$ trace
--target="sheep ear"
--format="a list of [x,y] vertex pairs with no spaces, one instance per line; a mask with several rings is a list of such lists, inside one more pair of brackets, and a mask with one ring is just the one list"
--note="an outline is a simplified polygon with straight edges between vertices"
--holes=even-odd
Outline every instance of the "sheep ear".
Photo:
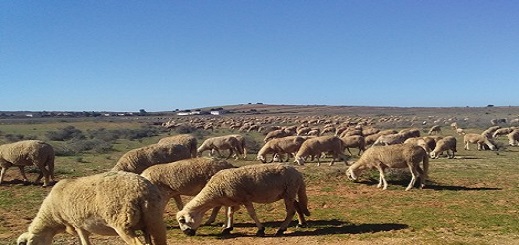
[[186,222],[186,221],[184,217],[180,218],[178,221],[180,222],[178,223],[185,224]]

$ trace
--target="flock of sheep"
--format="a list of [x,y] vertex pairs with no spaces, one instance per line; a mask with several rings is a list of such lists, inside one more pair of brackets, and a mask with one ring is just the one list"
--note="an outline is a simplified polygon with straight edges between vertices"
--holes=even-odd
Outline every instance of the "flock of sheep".
[[[55,235],[64,232],[78,236],[82,245],[90,244],[89,235],[94,234],[119,236],[128,244],[143,244],[138,238],[136,231],[141,230],[146,244],[167,244],[164,211],[169,200],[173,198],[179,211],[176,217],[180,228],[186,235],[195,235],[196,231],[203,223],[204,214],[211,209],[211,216],[204,224],[212,224],[222,206],[227,210],[223,233],[228,234],[233,230],[233,213],[243,205],[258,228],[256,235],[265,236],[265,230],[256,213],[252,203],[270,203],[283,199],[286,207],[286,216],[275,235],[282,235],[296,213],[299,226],[306,226],[305,216],[310,215],[303,176],[297,169],[297,165],[303,165],[311,160],[320,165],[320,158],[331,156],[330,166],[337,160],[341,160],[348,165],[346,175],[356,181],[363,170],[378,169],[380,178],[377,188],[387,189],[385,170],[389,168],[408,168],[412,178],[405,190],[411,190],[419,178],[420,188],[425,186],[429,170],[429,158],[437,158],[445,152],[449,158],[455,158],[457,139],[452,136],[440,137],[441,127],[433,126],[426,136],[421,136],[420,129],[412,128],[401,130],[380,130],[368,124],[349,124],[342,127],[327,125],[322,128],[310,128],[306,124],[273,128],[266,134],[263,145],[257,154],[258,164],[237,167],[228,162],[229,158],[247,158],[247,148],[244,137],[240,133],[208,138],[199,146],[196,138],[188,134],[182,134],[161,139],[158,143],[131,150],[124,154],[110,171],[90,176],[60,180],[52,188],[26,232],[18,237],[17,244],[51,244]],[[29,140],[8,144],[0,145],[1,185],[6,170],[12,166],[18,167],[25,182],[24,166],[34,165],[41,171],[35,182],[44,179],[43,186],[50,186],[54,181],[54,150],[49,144],[38,140]],[[497,146],[493,138],[508,134],[510,145],[519,145],[519,128],[494,126],[479,134],[466,134],[456,125],[450,125],[464,137],[464,147],[468,150],[470,144],[477,144],[478,150],[496,150]],[[358,148],[359,159],[355,162],[347,162],[353,155],[349,148]],[[284,164],[260,164],[274,161],[288,162],[292,156],[295,166]],[[185,206],[181,198],[183,196],[194,196]],[[227,151],[226,160],[212,157],[216,154],[220,157]],[[210,157],[201,157],[208,150]]]

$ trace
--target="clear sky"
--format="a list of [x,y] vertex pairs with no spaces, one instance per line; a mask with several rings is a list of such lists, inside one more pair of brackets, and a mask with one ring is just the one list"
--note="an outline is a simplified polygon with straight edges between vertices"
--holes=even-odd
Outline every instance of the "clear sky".
[[166,111],[214,106],[252,103],[314,105],[344,105],[421,107],[484,106],[491,104],[498,106],[519,105],[519,1],[513,0],[434,0],[391,1],[373,0],[309,1],[226,0],[222,1],[136,1],[132,0],[46,1],[2,0],[0,6],[0,111],[16,110],[115,111]]

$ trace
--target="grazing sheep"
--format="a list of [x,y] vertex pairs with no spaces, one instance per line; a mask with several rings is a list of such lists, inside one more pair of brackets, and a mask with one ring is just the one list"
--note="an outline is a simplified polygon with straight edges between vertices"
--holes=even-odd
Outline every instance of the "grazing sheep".
[[270,162],[274,161],[274,155],[286,154],[288,155],[286,161],[290,160],[290,154],[295,154],[299,149],[303,143],[307,138],[302,136],[286,136],[288,137],[276,138],[271,140],[266,143],[258,152],[257,156],[257,160],[259,160],[263,163],[267,163],[266,156],[268,154],[273,154],[273,158]]
[[473,133],[469,133],[469,134],[464,135],[464,146],[465,150],[469,150],[469,144],[477,144],[477,149],[480,150],[484,150],[484,146],[482,145],[487,145],[491,150],[495,150],[496,148],[495,144],[491,142],[489,138],[484,135],[477,134]]
[[[385,178],[384,171],[387,168],[409,168],[412,178],[406,189],[406,191],[411,189],[414,185],[418,175],[421,181],[421,187],[424,187],[428,172],[428,166],[429,162],[428,155],[422,147],[410,144],[395,144],[397,145],[381,146],[375,146],[367,149],[357,162],[353,163],[347,170],[348,177],[353,180],[357,180],[359,175],[363,170],[370,169],[378,169],[380,176],[379,183],[376,187],[380,188],[383,184],[383,190],[387,190],[387,182]],[[423,162],[423,171],[420,167],[420,162]]]
[[339,137],[335,136],[320,136],[318,137],[310,138],[303,142],[295,157],[295,161],[300,165],[303,165],[306,157],[311,156],[317,156],[318,166],[320,166],[319,156],[323,153],[331,153],[333,158],[330,163],[330,167],[334,163],[336,158],[343,159],[347,164],[347,157],[343,153],[343,142]]
[[158,144],[178,144],[183,145],[190,151],[191,155],[192,159],[193,158],[197,157],[197,148],[198,142],[196,138],[192,135],[188,134],[179,134],[181,135],[177,135],[163,138],[159,140]]
[[191,153],[189,149],[182,145],[176,144],[154,144],[135,149],[129,151],[123,155],[112,169],[112,171],[121,171],[132,172],[140,175],[145,169],[153,165],[167,163],[189,158],[191,157]]
[[275,130],[268,133],[264,139],[264,141],[265,143],[274,138],[279,138],[293,135],[294,134],[292,130],[292,128],[288,129],[286,128],[282,128],[284,129]]
[[[223,160],[217,160],[213,158],[193,158],[181,160],[176,162],[152,166],[143,171],[141,175],[159,188],[166,203],[172,198],[173,198],[179,211],[183,209],[184,206],[180,195],[193,196],[197,195],[215,173],[221,170],[236,167]],[[215,207],[211,216],[206,223],[209,224],[214,222],[217,214],[220,207]]]
[[428,133],[428,135],[437,134],[441,133],[441,126],[437,125],[433,125],[435,126],[432,126]]
[[195,235],[197,229],[200,225],[204,214],[207,210],[219,206],[228,206],[227,219],[223,233],[228,235],[233,228],[233,216],[235,211],[238,210],[240,205],[244,205],[250,216],[255,222],[258,229],[256,236],[265,236],[264,227],[258,219],[252,203],[271,203],[281,199],[285,200],[284,201],[287,214],[285,219],[276,233],[276,235],[282,235],[286,230],[294,215],[297,211],[299,222],[298,226],[306,226],[305,216],[310,216],[307,206],[307,198],[305,185],[302,174],[293,167],[279,164],[258,165],[250,165],[238,168],[222,170],[213,176],[199,194],[186,204],[182,210],[177,213],[177,219],[180,227],[183,232],[188,235]]
[[52,182],[54,182],[54,167],[55,153],[53,148],[51,145],[39,140],[26,140],[13,143],[0,145],[0,164],[1,168],[0,177],[0,184],[2,183],[6,170],[13,165],[18,167],[25,183],[29,181],[25,174],[24,167],[32,165],[36,166],[40,171],[39,175],[36,179],[35,183],[39,183],[43,176],[44,180],[43,186],[46,187]]
[[347,148],[346,149],[349,153],[351,157],[352,155],[352,154],[349,148],[358,148],[359,150],[358,154],[356,155],[360,156],[363,151],[365,151],[365,140],[363,136],[359,135],[350,135],[352,136],[348,136],[341,138],[343,144],[343,148]]
[[492,138],[497,138],[497,137],[502,135],[506,135],[510,133],[515,130],[515,127],[508,127],[506,128],[500,128],[493,132],[495,133],[492,134]]
[[432,152],[431,151],[431,149],[424,138],[414,137],[413,138],[409,138],[404,141],[404,144],[410,144],[417,145],[421,147],[428,153]]
[[396,134],[382,135],[378,137],[376,141],[371,145],[374,146],[384,146],[396,144],[400,144],[404,143],[406,139],[411,138],[406,135],[401,133],[398,133]]
[[310,127],[301,127],[297,129],[296,134],[298,136],[306,135],[306,134],[312,130]]
[[95,175],[73,179],[61,180],[54,186],[43,202],[36,216],[29,226],[28,231],[20,236],[17,241],[17,245],[50,245],[56,234],[66,232],[70,234],[79,236],[82,245],[90,245],[89,235],[93,233],[101,235],[115,236],[119,235],[127,244],[142,244],[135,232],[141,230],[144,235],[146,244],[166,245],[166,227],[163,221],[164,203],[157,187],[143,177],[133,173],[112,171]]
[[519,130],[517,129],[513,131],[507,135],[507,136],[509,140],[509,145],[511,146],[515,146],[519,145],[518,143],[519,141]]
[[[205,140],[202,144],[198,149],[198,155],[201,156],[204,151],[209,150],[212,152],[213,150],[217,152],[219,156],[222,156],[220,150],[230,150],[229,155],[225,158],[228,159],[235,153],[238,154],[243,154],[242,144],[240,142],[234,135],[226,135],[224,136],[212,137]],[[236,159],[238,159],[238,155],[236,155]]]
[[[438,158],[440,154],[442,154],[445,150],[447,153],[448,158],[454,158],[455,154],[456,151],[457,153],[456,147],[457,141],[455,137],[451,136],[447,136],[437,141],[436,146],[432,152],[430,152],[431,159],[432,158]],[[449,153],[449,149],[452,153],[450,156]]]
[[483,135],[489,138],[492,138],[493,133],[497,130],[501,128],[500,126],[493,126],[491,127],[490,127],[481,133],[481,135]]
[[399,132],[401,134],[407,139],[407,138],[416,137],[420,137],[420,130],[417,128],[411,128],[407,129],[404,129]]
[[[241,135],[237,134],[232,134],[234,135],[229,135],[235,137],[238,141],[241,147],[243,155],[243,159],[246,159],[247,155],[246,140],[244,139],[246,138]],[[237,154],[236,152],[234,153]],[[238,157],[237,155],[235,156]]]

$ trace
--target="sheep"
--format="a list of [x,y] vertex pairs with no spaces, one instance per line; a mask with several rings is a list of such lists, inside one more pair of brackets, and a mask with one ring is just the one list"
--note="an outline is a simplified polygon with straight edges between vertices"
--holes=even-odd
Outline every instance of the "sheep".
[[34,165],[40,170],[39,176],[36,178],[35,183],[39,183],[44,176],[43,188],[54,182],[54,169],[55,151],[51,145],[42,141],[36,140],[26,140],[12,143],[0,145],[0,164],[1,168],[0,177],[0,184],[2,183],[6,170],[13,165],[18,167],[25,183],[29,181],[25,173],[24,168],[25,166]]
[[298,136],[305,135],[312,130],[310,127],[301,127],[297,129],[296,134]]
[[509,145],[511,146],[515,146],[519,145],[518,143],[519,141],[519,129],[517,129],[513,131],[507,135],[507,136],[509,140]]
[[128,244],[142,244],[135,232],[141,230],[144,235],[146,244],[166,245],[166,227],[163,220],[164,204],[159,189],[146,179],[134,173],[109,171],[100,174],[74,179],[67,179],[59,181],[52,189],[43,202],[36,216],[28,227],[28,231],[19,236],[17,240],[18,245],[29,245],[33,244],[50,245],[55,235],[63,232],[79,236],[81,245],[91,244],[88,237],[91,233],[102,235],[114,236],[118,235]]
[[[199,193],[212,176],[220,170],[236,167],[223,160],[217,160],[213,158],[193,158],[181,160],[176,162],[163,164],[152,166],[145,170],[141,175],[159,188],[166,203],[172,198],[173,198],[179,211],[183,209],[184,206],[180,195],[193,196]],[[220,207],[215,207],[209,219],[205,224],[210,224],[214,222]]]
[[441,133],[441,126],[437,125],[433,125],[435,126],[432,126],[428,133],[428,135],[437,134]]
[[469,133],[469,134],[464,135],[464,148],[465,150],[469,150],[469,144],[477,144],[477,149],[479,150],[483,150],[484,148],[484,144],[488,146],[491,150],[495,150],[496,146],[491,142],[489,138],[484,135],[477,134],[473,133]]
[[243,155],[243,159],[246,159],[247,155],[246,140],[244,139],[246,138],[241,135],[237,134],[234,134],[230,136],[232,136],[236,138],[241,147]]
[[181,135],[177,135],[163,138],[159,140],[158,144],[178,144],[183,145],[190,151],[191,155],[192,159],[193,158],[197,157],[197,148],[198,142],[196,138],[192,135],[188,134],[179,134]]
[[343,142],[339,137],[335,136],[320,136],[318,137],[310,138],[303,142],[295,157],[295,161],[300,165],[303,165],[305,160],[304,158],[310,156],[317,156],[318,166],[320,166],[319,156],[323,153],[331,153],[333,158],[330,163],[330,167],[334,163],[336,158],[343,159],[347,165],[347,157],[343,153]]
[[351,157],[352,155],[352,154],[349,148],[357,148],[360,150],[359,151],[357,155],[360,156],[363,150],[364,152],[365,150],[365,140],[363,136],[359,135],[351,135],[353,136],[348,136],[341,138],[343,144],[343,148],[346,148],[350,155]]
[[299,221],[298,226],[306,226],[306,221],[304,216],[310,216],[307,206],[308,198],[307,200],[306,189],[302,174],[293,167],[281,164],[259,164],[255,165],[249,165],[239,168],[222,170],[213,176],[199,194],[189,201],[182,210],[177,213],[177,220],[182,231],[188,235],[195,235],[197,229],[200,225],[204,214],[207,210],[219,206],[227,206],[227,218],[223,234],[229,234],[233,227],[233,218],[234,212],[238,210],[240,205],[244,205],[250,216],[255,222],[258,229],[256,235],[261,236],[265,236],[265,229],[258,219],[252,203],[271,203],[283,198],[287,214],[285,219],[277,230],[276,235],[282,235],[286,230],[294,215],[297,211]]
[[[200,157],[204,151],[209,150],[212,152],[213,150],[217,152],[220,157],[221,155],[220,150],[230,150],[229,155],[225,158],[228,159],[235,153],[238,154],[243,154],[243,150],[242,145],[238,139],[233,135],[227,135],[221,136],[213,137],[206,139],[202,144],[197,150]],[[238,159],[238,155],[236,155],[236,159]]]
[[492,138],[497,138],[497,137],[502,135],[506,135],[510,133],[517,128],[513,127],[508,127],[506,128],[502,128],[498,129],[492,134]]
[[481,135],[483,135],[489,138],[491,138],[494,132],[502,127],[498,126],[493,126],[491,127],[490,127],[481,133]]
[[145,169],[156,164],[161,164],[186,159],[191,157],[191,153],[189,149],[182,145],[176,144],[154,144],[135,149],[129,151],[123,155],[112,169],[114,171],[121,171],[132,172],[140,175]]
[[377,146],[399,144],[401,144],[406,141],[405,140],[409,138],[405,134],[399,133],[396,134],[382,135],[378,137],[376,141],[371,145],[373,146]]
[[420,137],[420,130],[417,128],[410,128],[408,129],[404,129],[399,132],[401,135],[402,133],[407,140],[407,138],[416,137]]
[[293,135],[292,128],[288,129],[286,128],[282,128],[284,129],[275,130],[268,133],[264,139],[264,141],[265,143],[274,138],[279,138]]
[[426,152],[426,153],[430,153],[431,151],[431,149],[424,138],[412,137],[414,138],[409,138],[404,141],[404,144],[412,144],[417,145],[423,148]]
[[[364,170],[369,169],[378,169],[380,174],[379,183],[377,186],[379,188],[383,186],[383,190],[387,190],[387,182],[385,178],[384,171],[387,168],[404,168],[408,167],[411,173],[412,178],[409,184],[405,190],[408,191],[414,186],[417,176],[419,176],[421,181],[421,188],[425,187],[425,180],[427,179],[429,164],[428,155],[422,147],[410,144],[395,144],[397,145],[381,146],[374,146],[367,149],[357,162],[353,163],[347,170],[347,176],[354,181],[358,179],[359,174]],[[423,164],[423,171],[420,165],[421,161]]]
[[[277,155],[282,154],[288,154],[286,161],[290,160],[290,154],[294,154],[298,151],[302,144],[308,137],[298,136],[286,136],[288,137],[276,138],[269,141],[258,151],[257,156],[257,160],[260,160],[262,163],[266,163],[266,155],[269,154]],[[274,160],[274,155],[273,158],[271,162]]]
[[[436,146],[432,152],[430,152],[431,159],[432,158],[438,158],[441,153],[445,151],[447,152],[448,159],[449,158],[454,158],[456,150],[457,139],[455,137],[451,136],[447,136],[437,141]],[[452,153],[451,157],[449,154],[449,149]]]

